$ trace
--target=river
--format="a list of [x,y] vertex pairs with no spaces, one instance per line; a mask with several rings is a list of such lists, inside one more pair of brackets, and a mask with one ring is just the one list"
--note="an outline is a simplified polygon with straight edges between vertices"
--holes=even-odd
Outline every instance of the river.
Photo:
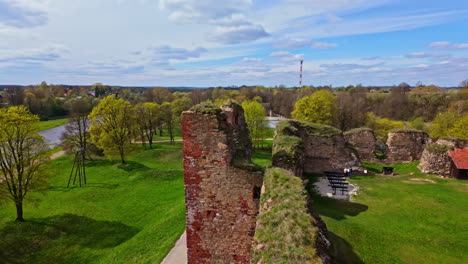
[[62,134],[65,130],[65,126],[67,125],[63,125],[57,127],[39,132],[37,133],[40,135],[45,137],[46,143],[52,147],[53,147],[61,141],[60,138]]

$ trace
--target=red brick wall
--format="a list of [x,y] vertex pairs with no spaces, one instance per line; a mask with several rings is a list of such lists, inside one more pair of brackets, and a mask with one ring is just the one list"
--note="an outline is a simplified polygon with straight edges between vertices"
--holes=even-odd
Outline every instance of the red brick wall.
[[237,130],[236,126],[246,126],[242,118],[233,123],[232,116],[238,119],[239,113],[233,113],[225,109],[223,113],[213,114],[205,114],[192,111],[182,113],[184,173],[186,199],[186,213],[188,260],[188,264],[209,263],[250,263],[250,253],[258,210],[258,199],[254,198],[254,194],[262,185],[262,173],[245,171],[230,165],[232,159],[236,158],[233,153],[233,149],[242,149],[232,145],[243,144],[243,148],[250,146],[249,142],[242,142],[234,131]]

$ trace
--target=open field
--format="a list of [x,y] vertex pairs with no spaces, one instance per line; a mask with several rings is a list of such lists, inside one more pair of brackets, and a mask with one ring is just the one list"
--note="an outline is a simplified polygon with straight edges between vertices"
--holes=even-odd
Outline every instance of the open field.
[[39,127],[38,132],[54,128],[68,123],[70,121],[66,118],[62,118],[64,119],[58,119],[46,121],[43,121],[39,122]]
[[37,199],[35,207],[30,200],[25,204],[25,223],[13,222],[15,216],[13,207],[10,202],[3,204],[0,211],[0,259],[12,260],[16,263],[157,263],[162,260],[185,229],[185,212],[181,154],[181,142],[174,145],[157,143],[157,149],[137,152],[128,156],[128,164],[123,166],[118,163],[105,160],[89,162],[87,170],[88,182],[86,187],[65,188],[73,160],[68,156],[61,157],[51,162],[49,166],[51,175],[50,184],[46,194],[34,194],[33,198]]
[[[51,183],[46,195],[36,194],[32,197],[39,199],[34,207],[30,201],[25,206],[26,223],[14,223],[14,208],[8,202],[0,210],[0,259],[15,259],[19,263],[157,263],[164,258],[184,229],[185,223],[185,214],[180,142],[174,145],[157,143],[157,149],[135,152],[129,156],[129,164],[124,166],[105,160],[90,162],[88,169],[88,185],[84,187],[65,188],[72,161],[69,155],[59,158],[50,164]],[[335,245],[339,263],[467,263],[468,216],[464,212],[468,203],[468,183],[452,179],[443,179],[421,173],[416,167],[417,163],[394,165],[399,176],[377,176],[356,177],[350,181],[360,186],[359,195],[351,202],[339,201],[311,194],[317,211],[326,223],[330,232],[330,238]],[[253,160],[256,164],[266,167],[271,166],[271,149],[254,151]],[[366,163],[370,171],[379,171],[382,165]],[[312,183],[318,175],[309,175]]]
[[[316,209],[326,223],[330,233],[332,241],[340,252],[338,263],[432,263],[437,264],[448,263],[468,263],[468,246],[466,242],[468,235],[468,216],[465,212],[468,201],[468,182],[451,179],[443,179],[421,173],[416,167],[417,163],[394,165],[399,176],[383,176],[379,175],[353,178],[351,182],[358,185],[360,189],[357,195],[352,202],[341,201],[312,195]],[[382,165],[366,163],[367,167],[371,170],[377,171]],[[315,180],[315,175],[310,177]]]

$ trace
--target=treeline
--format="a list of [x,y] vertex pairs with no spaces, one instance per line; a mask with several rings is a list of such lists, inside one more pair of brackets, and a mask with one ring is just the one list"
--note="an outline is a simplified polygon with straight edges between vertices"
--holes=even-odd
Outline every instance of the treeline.
[[37,86],[19,87],[13,88],[0,92],[4,105],[26,105],[33,114],[39,115],[42,120],[70,114],[71,103],[74,98],[87,98],[93,106],[97,105],[100,99],[113,94],[129,102],[133,105],[149,102],[156,103],[160,105],[166,102],[170,103],[176,99],[185,98],[189,99],[191,105],[208,102],[220,105],[230,98],[240,103],[247,101],[255,101],[261,103],[268,114],[280,115],[291,118],[296,104],[301,98],[310,96],[318,91],[327,90],[333,94],[333,103],[336,107],[336,112],[331,124],[343,130],[365,126],[369,118],[369,113],[374,113],[377,117],[410,122],[431,122],[440,113],[451,111],[461,114],[466,113],[468,80],[464,80],[460,85],[459,89],[447,89],[432,85],[424,85],[419,82],[415,88],[405,83],[393,87],[357,86],[338,87],[324,86],[305,86],[300,88],[272,87],[261,86],[233,88],[215,88],[172,91],[162,87],[152,89],[144,88],[125,88],[108,86],[98,83],[91,86],[71,87],[60,85],[48,85],[44,82]]

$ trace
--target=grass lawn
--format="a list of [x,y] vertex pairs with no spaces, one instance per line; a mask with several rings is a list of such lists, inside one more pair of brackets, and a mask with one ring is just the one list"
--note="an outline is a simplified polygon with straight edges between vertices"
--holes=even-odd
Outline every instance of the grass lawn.
[[38,199],[35,207],[29,200],[25,207],[25,217],[28,222],[20,223],[14,222],[15,212],[11,202],[4,204],[0,209],[0,260],[13,260],[17,263],[159,263],[170,250],[185,228],[185,211],[181,147],[181,143],[172,144],[157,144],[157,149],[136,152],[128,156],[128,165],[123,166],[118,163],[105,160],[88,162],[87,172],[88,184],[81,188],[76,186],[67,189],[66,185],[73,159],[68,156],[60,157],[48,165],[51,174],[50,185],[45,195],[34,193],[33,198]]
[[58,119],[46,121],[40,121],[39,124],[39,128],[38,132],[46,130],[60,126],[68,123],[70,121],[66,118],[62,118],[64,119]]
[[271,167],[272,165],[272,141],[270,140],[265,140],[264,143],[264,148],[256,149],[252,152],[252,162],[262,167]]
[[[316,209],[326,223],[330,234],[330,238],[339,252],[338,257],[338,263],[432,263],[437,264],[448,263],[468,263],[468,215],[466,211],[468,203],[468,182],[451,179],[443,179],[421,173],[416,167],[417,163],[392,165],[399,176],[384,176],[380,175],[361,177],[356,177],[350,181],[359,186],[359,192],[352,202],[339,201],[312,194]],[[370,171],[379,171],[383,165],[365,163]]]

